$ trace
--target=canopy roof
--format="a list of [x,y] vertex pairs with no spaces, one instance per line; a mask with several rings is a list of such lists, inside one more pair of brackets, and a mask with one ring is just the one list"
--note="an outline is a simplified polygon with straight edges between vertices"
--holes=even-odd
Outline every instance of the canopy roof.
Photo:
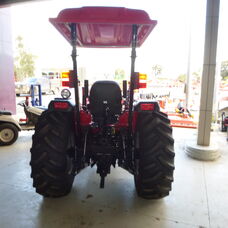
[[64,37],[71,43],[70,23],[77,23],[77,45],[80,47],[131,47],[132,31],[132,25],[138,25],[138,35],[137,46],[140,47],[158,22],[154,20],[151,20],[146,12],[142,10],[129,9],[121,7],[84,7],[80,8],[74,8],[66,9],[62,10],[56,18],[50,18],[49,20]]

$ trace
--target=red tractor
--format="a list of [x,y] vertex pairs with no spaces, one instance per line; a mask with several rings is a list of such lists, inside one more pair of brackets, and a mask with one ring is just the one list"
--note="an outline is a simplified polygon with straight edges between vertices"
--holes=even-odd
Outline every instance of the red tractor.
[[[140,47],[158,22],[150,19],[146,11],[115,7],[81,7],[83,8],[65,9],[60,12],[57,18],[51,18],[50,21],[72,46],[73,74],[72,78],[75,92],[75,105],[64,99],[56,99],[50,102],[47,110],[43,112],[36,125],[31,151],[31,175],[36,192],[46,197],[60,197],[68,194],[71,190],[75,175],[88,166],[97,166],[97,173],[101,176],[100,187],[104,188],[104,181],[112,166],[118,165],[133,174],[137,193],[141,197],[149,199],[157,199],[167,196],[171,190],[173,180],[174,162],[174,140],[172,136],[172,128],[166,114],[161,112],[157,102],[148,100],[135,102],[134,97],[134,89],[140,88],[141,84],[138,80],[138,75],[135,71],[136,47]],[[82,102],[79,101],[79,93],[77,69],[77,47],[84,47],[88,48],[97,47],[131,48],[131,75],[129,89],[127,81],[123,81],[123,87],[122,91],[117,83],[113,81],[98,81],[94,83],[89,91],[88,81],[85,79]]]

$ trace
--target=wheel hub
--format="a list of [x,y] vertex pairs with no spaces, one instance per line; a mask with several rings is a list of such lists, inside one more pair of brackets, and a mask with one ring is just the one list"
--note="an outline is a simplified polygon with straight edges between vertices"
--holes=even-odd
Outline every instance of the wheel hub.
[[12,130],[8,128],[7,129],[3,129],[0,133],[0,140],[5,143],[9,142],[14,138],[14,134],[13,130]]

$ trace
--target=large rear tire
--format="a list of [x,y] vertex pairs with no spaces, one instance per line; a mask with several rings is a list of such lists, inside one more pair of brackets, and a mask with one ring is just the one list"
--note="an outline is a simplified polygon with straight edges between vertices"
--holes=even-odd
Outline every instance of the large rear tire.
[[30,162],[32,173],[31,171],[31,176],[33,179],[33,185],[38,193],[46,197],[60,197],[68,194],[71,190],[74,179],[75,174],[75,170],[72,153],[72,146],[70,146],[70,141],[73,130],[72,128],[73,124],[73,114],[69,113],[52,111],[45,111],[39,118],[38,122],[35,128],[35,133],[32,138],[33,140],[31,151],[31,162]]
[[157,199],[162,198],[168,195],[171,190],[171,185],[173,181],[174,161],[174,156],[175,156],[173,147],[174,141],[172,135],[172,129],[170,125],[170,120],[168,119],[166,114],[159,112],[155,112],[151,113],[139,113],[138,115],[136,137],[136,171],[134,176],[136,189],[137,192],[140,197],[148,199]]

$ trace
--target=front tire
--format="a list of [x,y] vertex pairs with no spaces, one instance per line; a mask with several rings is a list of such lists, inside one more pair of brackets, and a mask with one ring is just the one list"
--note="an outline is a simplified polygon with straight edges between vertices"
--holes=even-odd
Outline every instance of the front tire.
[[8,123],[4,123],[0,124],[0,144],[1,146],[10,145],[14,143],[16,141],[18,137],[18,130],[16,126],[12,124]]
[[68,194],[71,190],[75,175],[75,170],[72,153],[72,148],[69,144],[69,139],[71,139],[71,134],[73,131],[72,127],[73,119],[73,113],[68,113],[52,111],[45,111],[41,115],[35,128],[35,133],[33,136],[33,142],[31,150],[31,161],[30,163],[32,172],[31,175],[33,179],[33,185],[38,193],[46,197],[60,197]]
[[174,143],[172,136],[172,129],[170,126],[170,120],[168,119],[166,114],[156,111],[152,113],[139,113],[137,122],[136,141],[136,152],[137,150],[136,159],[136,171],[134,177],[136,190],[139,196],[143,198],[150,199],[157,199],[162,198],[168,195],[171,190],[171,185],[173,181],[174,161],[174,156],[175,156],[173,147]]

